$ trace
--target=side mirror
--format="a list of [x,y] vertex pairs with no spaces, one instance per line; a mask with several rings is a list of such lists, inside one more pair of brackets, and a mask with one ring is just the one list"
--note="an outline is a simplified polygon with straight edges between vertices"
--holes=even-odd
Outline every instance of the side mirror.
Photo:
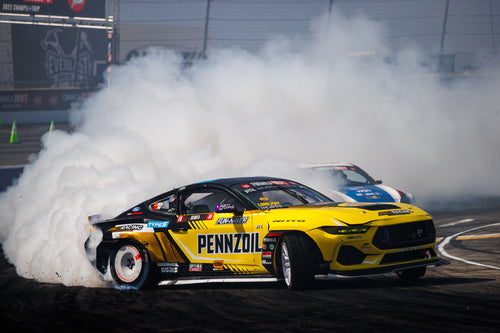
[[382,180],[376,180],[375,182],[377,185],[382,184]]

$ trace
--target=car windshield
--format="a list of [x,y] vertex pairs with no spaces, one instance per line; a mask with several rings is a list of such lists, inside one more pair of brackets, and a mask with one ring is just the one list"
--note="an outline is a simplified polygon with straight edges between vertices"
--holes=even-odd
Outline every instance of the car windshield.
[[321,203],[322,202],[331,202],[332,200],[322,194],[300,184],[291,181],[279,180],[264,181],[245,183],[234,185],[232,190],[234,190],[247,198],[255,205],[261,209],[269,209],[284,208],[292,206]]
[[317,176],[323,179],[331,185],[331,187],[359,186],[374,185],[376,184],[375,180],[365,172],[359,168],[354,166],[330,166],[326,167],[318,167],[314,168],[314,172],[315,172]]

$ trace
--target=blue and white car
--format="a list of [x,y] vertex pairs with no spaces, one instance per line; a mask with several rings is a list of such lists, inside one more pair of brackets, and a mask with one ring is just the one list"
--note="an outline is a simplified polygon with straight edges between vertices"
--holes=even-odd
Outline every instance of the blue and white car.
[[318,184],[318,189],[322,191],[335,201],[346,202],[391,202],[415,204],[415,200],[412,194],[402,191],[386,185],[382,185],[382,181],[373,178],[361,168],[351,163],[345,162],[333,162],[335,163],[312,164],[304,164],[299,166],[307,171],[309,179],[314,183]]

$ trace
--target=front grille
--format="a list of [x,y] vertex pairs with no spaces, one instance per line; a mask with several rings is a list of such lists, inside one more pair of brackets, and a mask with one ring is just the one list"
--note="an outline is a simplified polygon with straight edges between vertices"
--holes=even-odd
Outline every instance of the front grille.
[[419,259],[431,258],[436,256],[436,254],[432,248],[428,249],[422,249],[410,251],[391,253],[384,255],[384,256],[380,263],[381,265],[386,264],[409,261]]
[[427,221],[422,221],[379,227],[376,232],[372,242],[377,248],[385,250],[388,249],[392,249],[422,245],[435,242],[436,237],[434,225],[432,220],[425,220]]

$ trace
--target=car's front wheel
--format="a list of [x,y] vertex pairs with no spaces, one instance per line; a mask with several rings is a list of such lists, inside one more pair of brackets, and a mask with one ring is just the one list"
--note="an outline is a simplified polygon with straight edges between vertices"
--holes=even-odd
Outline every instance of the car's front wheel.
[[298,235],[284,235],[280,247],[280,260],[281,272],[283,276],[284,282],[288,289],[304,289],[309,288],[313,285],[314,279],[314,268],[313,251],[307,239]]
[[121,243],[112,250],[110,258],[110,263],[111,273],[114,280],[119,286],[123,286],[138,289],[149,287],[153,279],[150,258],[145,248],[138,243],[132,242],[125,243]]

